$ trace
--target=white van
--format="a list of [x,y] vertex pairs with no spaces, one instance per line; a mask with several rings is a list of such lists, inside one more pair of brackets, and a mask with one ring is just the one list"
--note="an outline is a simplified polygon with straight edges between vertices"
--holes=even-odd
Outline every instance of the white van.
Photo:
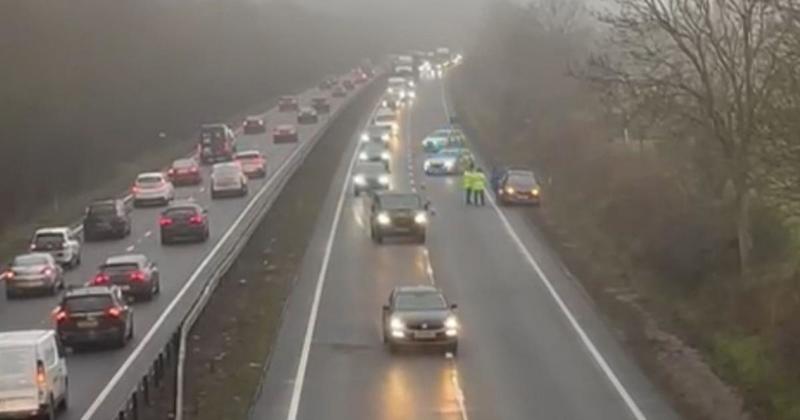
[[32,416],[53,420],[58,409],[65,409],[68,402],[68,378],[65,354],[53,330],[32,330],[0,333],[0,419],[11,418],[26,418]]

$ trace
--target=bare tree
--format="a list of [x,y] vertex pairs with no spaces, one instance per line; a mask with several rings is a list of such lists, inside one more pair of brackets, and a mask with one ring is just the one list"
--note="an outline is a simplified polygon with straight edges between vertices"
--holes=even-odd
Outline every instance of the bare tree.
[[654,89],[661,93],[667,106],[660,107],[665,116],[676,117],[704,134],[697,140],[709,142],[718,147],[726,177],[735,192],[735,224],[741,272],[747,274],[752,247],[751,222],[751,190],[756,184],[755,176],[761,150],[766,143],[781,135],[774,127],[780,125],[778,108],[795,106],[785,97],[797,93],[785,91],[787,74],[796,72],[795,59],[789,49],[794,33],[778,0],[614,0],[618,10],[601,17],[610,28],[610,41],[616,51],[613,59],[605,58],[592,60],[590,73],[595,80],[605,83],[626,85],[636,89]]

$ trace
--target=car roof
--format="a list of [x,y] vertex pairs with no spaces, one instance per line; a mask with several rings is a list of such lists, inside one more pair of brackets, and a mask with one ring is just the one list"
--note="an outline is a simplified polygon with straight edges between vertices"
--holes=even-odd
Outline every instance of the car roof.
[[237,162],[232,161],[230,162],[225,162],[217,163],[212,166],[212,171],[216,170],[225,169],[240,169],[241,167],[239,163]]
[[54,333],[53,330],[38,329],[34,330],[26,330],[14,331],[0,332],[0,347],[9,347],[33,345],[41,341]]
[[182,158],[176,159],[173,161],[173,165],[177,163],[195,163],[196,165],[197,161],[193,158],[189,157],[185,157],[187,158]]
[[388,151],[387,147],[380,143],[370,142],[366,142],[361,145],[361,150],[364,151],[375,152],[379,152]]
[[108,295],[112,293],[112,288],[107,286],[87,286],[85,287],[81,287],[69,289],[65,292],[64,297],[65,298],[99,295]]
[[436,287],[424,285],[415,285],[413,286],[398,286],[394,288],[394,293],[434,293],[442,295],[444,294],[438,289]]
[[236,153],[235,156],[236,157],[257,156],[261,156],[261,152],[257,150],[245,150]]
[[89,205],[90,206],[102,204],[115,204],[122,199],[116,198],[99,198],[101,199],[96,199],[92,201]]
[[276,129],[283,130],[287,130],[294,129],[294,125],[292,124],[281,124],[276,126]]
[[14,258],[15,259],[23,257],[30,257],[34,256],[46,258],[50,260],[54,259],[52,255],[48,253],[42,252],[28,252],[30,253],[26,253],[15,255]]
[[358,168],[362,170],[368,170],[371,172],[375,172],[388,173],[383,163],[375,162],[363,162],[358,165]]
[[159,172],[145,172],[137,175],[137,179],[145,177],[164,177],[163,173]]
[[147,257],[142,254],[125,254],[123,255],[118,255],[109,257],[105,260],[104,265],[132,264],[131,263],[141,264],[147,261]]
[[262,118],[259,116],[255,115],[251,115],[246,117],[247,120],[259,120]]
[[223,123],[209,123],[201,125],[201,130],[208,129],[212,129],[227,128],[227,125]]
[[54,233],[69,234],[70,232],[70,228],[66,227],[50,227],[46,228],[41,228],[36,230],[34,234],[34,235],[43,234],[50,234]]
[[379,200],[384,197],[401,196],[413,196],[421,200],[422,198],[420,194],[415,192],[407,191],[375,191],[375,198]]

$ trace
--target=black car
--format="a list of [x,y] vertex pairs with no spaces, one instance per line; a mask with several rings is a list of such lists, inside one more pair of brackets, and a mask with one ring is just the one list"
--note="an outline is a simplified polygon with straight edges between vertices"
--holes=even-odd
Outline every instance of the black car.
[[289,112],[298,111],[299,105],[298,99],[294,96],[290,96],[286,95],[288,96],[283,96],[279,98],[278,107],[279,112]]
[[326,114],[331,111],[331,107],[330,103],[326,97],[314,97],[311,101],[311,105],[314,110],[319,114]]
[[382,243],[385,236],[411,236],[421,243],[425,243],[428,221],[428,204],[419,194],[413,193],[387,192],[376,192],[372,197],[372,202],[370,208],[370,220],[371,236],[375,242]]
[[354,196],[359,196],[361,192],[371,192],[383,190],[387,190],[391,188],[391,178],[388,171],[383,163],[372,162],[359,163],[354,172],[353,181]]
[[83,221],[83,233],[85,240],[90,241],[108,237],[123,238],[129,235],[131,231],[131,221],[128,207],[122,199],[106,199],[92,202],[86,209]]
[[355,89],[355,85],[353,81],[349,79],[345,79],[343,80],[342,80],[341,84],[346,90],[351,91]]
[[152,300],[160,291],[160,275],[157,265],[142,254],[129,254],[109,257],[98,269],[98,273],[89,284],[93,286],[107,286],[111,285],[118,286],[125,296],[145,300]]
[[332,89],[331,96],[337,98],[342,98],[346,96],[347,96],[347,90],[339,84],[335,84]]
[[526,204],[537,206],[541,205],[541,188],[537,180],[532,171],[524,170],[509,170],[504,173],[496,183],[495,188],[498,200],[501,205]]
[[391,352],[397,351],[400,347],[409,346],[432,346],[441,348],[455,356],[458,351],[458,337],[460,327],[454,311],[458,307],[454,304],[449,304],[440,290],[430,286],[405,286],[395,288],[389,297],[388,304],[383,306],[382,318],[383,332],[383,340]]
[[127,305],[120,289],[115,286],[93,286],[68,290],[61,299],[60,304],[54,311],[57,334],[63,344],[69,347],[92,344],[112,344],[122,348],[133,337],[134,323],[132,309]]
[[170,244],[180,240],[190,240],[200,242],[205,242],[209,236],[209,223],[207,210],[195,203],[191,202],[177,202],[172,204],[162,212],[159,220],[161,241],[162,244]]
[[266,125],[263,119],[259,117],[254,116],[250,116],[245,119],[243,126],[243,130],[244,134],[255,134],[264,133],[266,130]]
[[304,107],[299,110],[297,117],[297,123],[303,125],[310,124],[316,124],[319,120],[318,113],[314,108],[308,107]]

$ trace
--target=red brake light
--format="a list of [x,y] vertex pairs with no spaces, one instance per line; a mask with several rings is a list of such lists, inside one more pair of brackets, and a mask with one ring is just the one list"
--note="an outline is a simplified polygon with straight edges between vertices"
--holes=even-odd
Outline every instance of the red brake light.
[[15,275],[14,271],[10,270],[6,270],[2,275],[2,278],[8,279],[12,279],[16,276]]
[[194,224],[202,224],[203,222],[203,218],[201,215],[197,214],[192,216],[191,216],[189,220],[189,223]]
[[65,321],[68,317],[68,312],[60,307],[57,307],[55,311],[54,318],[57,322],[61,322]]
[[190,171],[195,173],[198,172],[198,168],[195,166],[194,166],[190,168]]
[[168,174],[171,175],[173,175],[175,173],[175,169],[173,168],[172,168],[168,170]]
[[135,271],[130,274],[130,279],[133,281],[144,281],[145,279],[145,275],[143,272],[139,271]]
[[106,284],[110,282],[110,277],[107,275],[103,273],[98,273],[94,278],[92,282],[95,285],[101,285]]
[[107,315],[108,315],[114,318],[119,318],[121,314],[121,310],[119,308],[115,307],[111,307],[106,310]]
[[139,191],[139,187],[138,187],[134,185],[133,187],[132,185],[131,192],[133,193],[137,193]]
[[47,267],[43,269],[41,273],[47,276],[53,275],[52,274],[53,272],[51,268]]
[[167,217],[162,217],[161,219],[160,217],[159,224],[161,226],[168,226],[172,224],[173,222],[173,220],[171,218]]

